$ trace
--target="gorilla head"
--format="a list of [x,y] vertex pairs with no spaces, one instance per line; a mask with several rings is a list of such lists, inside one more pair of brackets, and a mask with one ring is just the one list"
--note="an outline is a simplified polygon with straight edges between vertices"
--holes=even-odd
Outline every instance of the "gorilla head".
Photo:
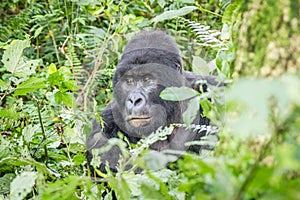
[[179,54],[179,50],[174,40],[173,40],[163,32],[158,31],[154,32],[144,32],[136,36],[126,47],[123,55],[119,63],[113,79],[115,103],[112,111],[117,125],[125,132],[129,135],[141,138],[148,135],[159,127],[168,125],[172,123],[181,123],[181,103],[162,100],[159,95],[164,88],[174,86],[179,87],[184,85],[184,80],[181,72],[182,68],[181,64],[182,60]]

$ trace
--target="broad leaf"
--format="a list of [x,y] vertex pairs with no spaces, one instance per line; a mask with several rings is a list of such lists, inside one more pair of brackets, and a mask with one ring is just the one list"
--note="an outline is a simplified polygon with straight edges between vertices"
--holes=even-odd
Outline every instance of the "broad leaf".
[[18,85],[16,90],[15,91],[14,95],[26,95],[28,93],[37,91],[39,89],[45,88],[46,86],[43,79],[33,77]]
[[157,16],[150,21],[152,22],[158,22],[174,18],[174,17],[183,16],[190,13],[191,12],[197,9],[197,7],[193,6],[187,6],[177,10],[173,10],[167,11],[163,13],[162,14]]
[[19,40],[15,40],[11,42],[11,43],[6,49],[4,53],[2,59],[3,64],[4,62],[4,66],[8,71],[13,73],[15,70],[21,58],[23,50],[27,47],[29,47],[30,43],[28,40],[22,40],[24,41]]
[[19,175],[11,182],[10,197],[11,200],[15,200],[24,199],[27,195],[27,194],[31,192],[32,188],[35,184],[35,179],[36,181],[37,176],[35,172],[23,172]]
[[55,100],[57,104],[63,103],[63,104],[67,106],[72,107],[74,102],[73,94],[71,93],[64,93],[60,91],[59,91],[55,93]]
[[35,70],[40,62],[40,60],[31,60],[27,62],[24,62],[23,60],[20,60],[19,64],[18,62],[18,65],[15,70],[14,75],[18,77],[26,77],[30,75],[35,73]]
[[170,87],[165,89],[160,93],[160,97],[165,100],[174,101],[180,101],[188,99],[196,96],[200,94],[199,93],[191,88],[187,87]]
[[6,89],[7,87],[6,81],[5,83],[4,81],[0,79],[0,89]]
[[69,81],[64,81],[59,88],[62,92],[71,91],[76,91],[80,89],[76,84],[77,83],[73,80],[67,80]]
[[193,72],[194,72],[200,75],[209,75],[210,70],[206,61],[200,57],[198,56],[193,56],[192,67]]
[[188,106],[186,110],[183,114],[183,122],[188,125],[192,124],[193,120],[195,119],[200,107],[200,98],[202,97],[198,96],[194,98],[189,101]]
[[6,70],[18,77],[25,77],[35,73],[35,70],[40,60],[36,60],[24,61],[22,57],[23,50],[28,47],[30,46],[30,42],[27,40],[15,40],[10,43],[3,54],[2,61]]

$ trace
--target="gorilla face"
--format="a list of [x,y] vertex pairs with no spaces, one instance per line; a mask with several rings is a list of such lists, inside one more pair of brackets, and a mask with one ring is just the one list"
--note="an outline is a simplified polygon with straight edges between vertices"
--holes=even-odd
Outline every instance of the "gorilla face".
[[116,123],[121,129],[124,132],[131,136],[140,137],[147,136],[161,126],[165,126],[174,123],[181,123],[181,103],[162,100],[159,96],[160,93],[164,88],[174,86],[178,87],[183,86],[184,83],[182,75],[178,71],[171,69],[167,66],[153,63],[149,64],[135,65],[129,66],[127,70],[120,78],[114,88],[114,94],[115,100],[113,108],[113,115]]

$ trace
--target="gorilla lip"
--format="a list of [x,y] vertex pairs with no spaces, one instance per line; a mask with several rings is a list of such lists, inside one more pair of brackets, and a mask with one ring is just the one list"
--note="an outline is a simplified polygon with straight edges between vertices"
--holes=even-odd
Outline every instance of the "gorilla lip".
[[128,116],[127,120],[132,126],[137,127],[145,126],[145,125],[149,124],[149,121],[150,123],[152,117],[151,116],[147,116],[143,115],[141,116]]

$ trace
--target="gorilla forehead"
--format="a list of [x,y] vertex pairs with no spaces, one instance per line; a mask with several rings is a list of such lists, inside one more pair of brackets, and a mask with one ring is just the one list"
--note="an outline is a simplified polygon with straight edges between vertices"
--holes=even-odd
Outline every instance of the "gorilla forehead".
[[116,89],[120,88],[118,84],[120,84],[128,77],[132,77],[138,79],[139,79],[146,75],[151,75],[155,80],[158,85],[161,85],[165,87],[172,87],[170,86],[178,87],[183,86],[184,82],[184,79],[182,75],[179,71],[173,69],[168,66],[162,64],[152,63],[148,63],[146,64],[142,64],[130,65],[126,68],[123,69],[119,74],[118,81],[115,86]]

